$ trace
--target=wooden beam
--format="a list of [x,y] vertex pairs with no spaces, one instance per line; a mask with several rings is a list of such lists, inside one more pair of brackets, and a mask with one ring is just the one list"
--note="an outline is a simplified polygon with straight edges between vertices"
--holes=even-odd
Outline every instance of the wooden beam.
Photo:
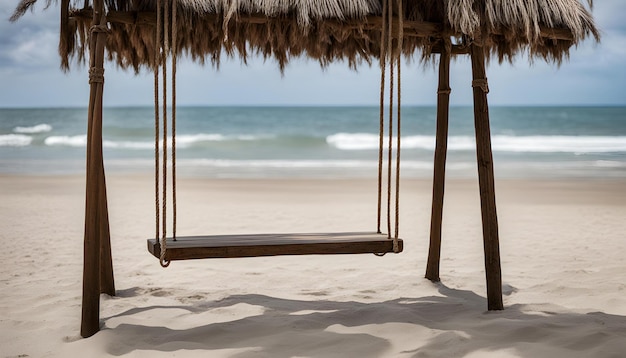
[[[449,53],[452,55],[458,55],[469,54],[470,50],[469,46],[456,45],[452,45],[451,50]],[[443,53],[448,51],[443,46],[439,45],[434,45],[431,50],[431,53],[436,54],[443,54]]]
[[549,28],[545,26],[540,26],[540,36],[546,38],[556,40],[560,40],[573,41],[574,39],[573,33],[569,29],[561,28]]
[[488,306],[489,310],[503,310],[501,271],[497,215],[496,208],[495,189],[489,118],[487,95],[488,91],[488,85],[485,67],[485,49],[475,44],[471,44],[471,56],[473,83],[474,115],[480,195],[485,261]]
[[[108,11],[106,20],[110,23],[115,23],[133,25],[137,25],[156,26],[156,16],[154,12],[124,11]],[[412,21],[404,20],[404,35],[410,37],[427,37],[440,35],[442,26],[440,24],[418,21]],[[382,26],[382,17],[369,16],[364,20],[326,20],[327,25],[351,29],[376,30]],[[262,24],[272,21],[291,21],[286,18],[272,18],[261,15],[240,15],[230,20],[234,23]],[[92,17],[92,9],[76,9],[71,11],[70,17],[82,19],[84,21]],[[223,15],[213,14],[207,14],[203,16],[210,21],[217,21],[221,19]],[[399,23],[396,18],[392,24],[394,27],[394,34],[396,34]]]
[[[156,26],[156,16],[155,12],[147,11],[119,11],[111,10],[106,14],[107,22],[112,23],[133,25]],[[93,17],[93,11],[89,8],[82,9],[74,9],[70,11],[70,18],[80,19],[83,21],[87,21]]]
[[433,186],[429,250],[425,277],[430,280],[436,282],[440,281],[439,272],[440,265],[441,235],[445,180],[446,157],[447,151],[449,108],[450,88],[450,66],[451,54],[445,50],[445,46],[443,46],[439,66],[439,76],[437,108],[436,146],[434,156],[434,163]]
[[[403,32],[406,37],[434,37],[441,38],[443,31],[443,26],[442,24],[423,21],[417,21],[403,20]],[[382,26],[382,17],[378,16],[367,16],[365,21],[361,20],[348,20],[340,23],[353,23],[353,27],[357,29],[362,28],[366,30],[379,30]],[[398,34],[399,20],[395,17],[392,22],[392,36]]]
[[[156,22],[156,16],[155,12],[149,11],[109,11],[106,15],[108,23],[114,23],[145,26],[155,26]],[[443,38],[443,24],[432,22],[403,20],[404,35],[408,37],[430,37]],[[382,17],[378,16],[367,16],[364,20],[360,19],[352,20],[326,20],[326,24],[333,26],[343,27],[351,29],[378,30],[382,25]],[[540,30],[540,36],[550,39],[573,41],[574,37],[571,31],[565,28],[549,28],[541,25]],[[271,21],[275,21],[279,20],[290,21],[286,18],[272,18],[259,14],[253,15],[241,15],[234,17],[231,21],[235,22],[254,24],[262,24]],[[70,17],[81,19],[85,21],[93,17],[91,9],[75,9],[70,12]],[[205,17],[213,21],[218,21],[223,15],[211,14],[206,14]],[[393,34],[397,34],[398,20],[394,19],[392,25],[394,29]],[[454,34],[448,34],[445,36],[462,36],[461,32]],[[493,34],[501,35],[503,34],[494,30]],[[477,39],[480,35],[476,34]]]

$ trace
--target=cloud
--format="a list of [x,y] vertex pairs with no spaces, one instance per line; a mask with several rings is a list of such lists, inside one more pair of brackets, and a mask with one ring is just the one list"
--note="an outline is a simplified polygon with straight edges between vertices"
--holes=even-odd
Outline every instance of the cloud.
[[38,34],[32,38],[25,39],[8,50],[5,56],[10,65],[28,68],[36,67],[41,69],[42,67],[47,68],[54,61],[58,61],[56,54],[56,46],[51,44],[55,44],[58,39],[57,35],[47,31]]
[[36,11],[26,14],[15,23],[7,21],[13,11],[14,2],[6,2],[0,3],[0,70],[9,68],[14,70],[38,68],[43,69],[57,69],[59,61],[57,53],[58,35],[58,21],[56,11],[52,8],[47,11]]
[[622,0],[605,0],[596,2],[594,4],[593,14],[596,20],[596,23],[599,28],[604,31],[615,32],[619,32],[623,33],[626,32],[626,24],[623,20],[623,17],[626,12],[626,3]]

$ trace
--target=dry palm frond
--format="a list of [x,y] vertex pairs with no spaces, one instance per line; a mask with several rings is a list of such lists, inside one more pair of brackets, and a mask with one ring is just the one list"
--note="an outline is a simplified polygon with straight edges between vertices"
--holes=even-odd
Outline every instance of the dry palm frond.
[[[237,56],[244,62],[251,53],[276,60],[283,69],[292,57],[305,56],[317,60],[323,65],[342,59],[354,67],[363,62],[369,63],[380,55],[380,29],[368,22],[372,17],[380,18],[383,0],[178,0],[178,51],[201,63],[210,62],[217,66],[222,55]],[[519,54],[527,54],[531,59],[538,58],[558,63],[568,56],[569,48],[588,37],[599,39],[599,33],[589,11],[580,0],[402,0],[406,25],[412,21],[434,23],[441,32],[424,36],[406,36],[403,41],[403,54],[409,57],[421,52],[421,59],[427,59],[435,46],[444,37],[464,38],[480,42],[498,61],[511,60]],[[138,72],[142,66],[150,67],[154,60],[155,45],[154,26],[111,22],[107,47],[109,59],[124,68],[132,68]],[[90,18],[85,16],[73,16],[71,26],[65,27],[67,43],[61,49],[62,64],[69,67],[69,58],[85,59]],[[157,0],[104,0],[107,11],[156,13]],[[21,0],[12,19],[19,17],[31,8],[36,0]],[[570,31],[571,38],[555,38],[548,35],[551,29]],[[73,0],[81,3],[91,7],[91,0]],[[53,0],[43,0],[48,6]],[[587,0],[590,8],[593,1]]]
[[[13,14],[10,18],[10,21],[14,22],[15,21],[25,14],[28,10],[32,10],[33,6],[37,1],[38,0],[21,0],[15,10]],[[46,6],[44,7],[48,8],[51,4],[52,0],[46,0]]]

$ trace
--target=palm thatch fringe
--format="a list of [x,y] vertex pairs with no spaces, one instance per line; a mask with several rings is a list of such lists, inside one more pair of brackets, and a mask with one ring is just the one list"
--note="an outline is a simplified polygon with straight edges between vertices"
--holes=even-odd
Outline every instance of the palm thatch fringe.
[[[38,1],[36,0],[21,0],[18,4],[13,14],[10,18],[10,21],[14,22],[24,15],[28,10],[32,10],[33,5]],[[46,8],[48,8],[53,0],[46,0]]]
[[[282,70],[292,57],[304,56],[318,60],[322,66],[338,60],[346,61],[353,68],[364,62],[370,63],[380,55],[381,0],[178,0],[178,34],[179,52],[204,65],[207,61],[217,66],[223,55],[241,58],[244,63],[251,53],[275,59]],[[454,37],[469,42],[478,42],[487,49],[490,56],[500,61],[511,60],[521,54],[527,54],[530,59],[541,59],[559,64],[568,56],[570,47],[589,37],[599,40],[599,33],[589,9],[579,0],[402,0],[405,28],[402,49],[405,56],[420,56],[424,60],[429,58],[434,48],[441,47],[444,38]],[[107,44],[108,59],[123,67],[138,71],[143,67],[151,67],[154,61],[155,47],[154,27],[156,23],[156,0],[104,0],[108,13],[124,17],[127,21],[109,22],[111,32]],[[61,27],[61,42],[59,48],[63,67],[67,69],[72,58],[84,63],[90,20],[91,0],[73,0],[74,4]],[[37,0],[21,0],[11,19],[15,20],[31,9]],[[49,7],[53,0],[41,0]],[[62,0],[62,7],[70,1]],[[590,9],[593,1],[587,0]]]

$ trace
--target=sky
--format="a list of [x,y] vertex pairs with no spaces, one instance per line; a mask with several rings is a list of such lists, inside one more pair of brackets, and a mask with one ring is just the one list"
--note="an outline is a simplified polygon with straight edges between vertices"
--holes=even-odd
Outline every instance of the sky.
[[[336,63],[322,70],[317,62],[304,59],[292,60],[282,76],[276,62],[253,57],[245,66],[237,59],[224,59],[218,71],[209,65],[203,67],[185,59],[179,61],[177,85],[178,105],[225,105],[288,105],[292,106],[321,105],[378,105],[380,72],[377,65],[370,67],[366,64],[356,71],[349,69],[347,63]],[[514,64],[492,62],[487,69],[490,90],[489,105],[626,105],[626,23],[622,20],[626,12],[626,0],[601,0],[594,2],[593,14],[603,36],[600,45],[589,39],[571,50],[570,59],[559,67],[538,60],[531,64],[526,57],[518,57]],[[87,70],[85,66],[74,66],[68,74],[60,70],[60,59],[57,53],[59,9],[55,2],[45,11],[43,0],[15,24],[8,21],[18,0],[1,0],[0,5],[0,107],[86,107],[89,94]],[[136,75],[131,71],[120,70],[113,63],[106,63],[104,106],[151,106],[153,102],[153,76],[147,72]],[[431,65],[424,68],[417,63],[405,63],[402,68],[402,105],[434,105],[436,101],[437,69]],[[472,101],[470,64],[467,56],[462,56],[451,63],[451,105],[470,105]]]

